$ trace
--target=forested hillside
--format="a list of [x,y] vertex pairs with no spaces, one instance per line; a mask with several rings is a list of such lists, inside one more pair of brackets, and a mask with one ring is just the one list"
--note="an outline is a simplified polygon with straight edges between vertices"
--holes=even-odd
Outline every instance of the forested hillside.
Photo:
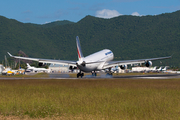
[[[106,19],[98,18],[91,16],[87,16],[78,22],[74,23],[69,21],[61,21],[66,24],[61,24],[60,21],[42,25],[20,23],[20,22],[0,16],[0,45],[1,49],[0,54],[0,60],[3,60],[5,54],[6,56],[8,51],[12,54],[16,54],[20,50],[21,50],[31,57],[47,58],[58,59],[73,60],[77,60],[77,53],[75,40],[76,36],[79,36],[84,56],[100,50],[106,48],[111,49],[115,56],[115,60],[139,59],[144,58],[159,57],[164,56],[168,56],[174,53],[173,58],[169,60],[163,60],[161,65],[176,66],[180,66],[180,24],[180,10],[173,13],[169,13],[153,16],[129,16],[125,15],[110,19]],[[155,64],[160,65],[159,61]]]

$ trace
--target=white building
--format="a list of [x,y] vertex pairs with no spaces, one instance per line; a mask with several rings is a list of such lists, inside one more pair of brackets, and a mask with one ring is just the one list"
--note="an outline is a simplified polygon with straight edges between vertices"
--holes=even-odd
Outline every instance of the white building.
[[132,72],[137,72],[150,71],[152,69],[148,67],[132,67]]
[[58,73],[56,72],[63,73],[68,73],[69,71],[69,66],[67,65],[53,64],[52,63],[49,67],[49,68],[51,72],[55,72]]

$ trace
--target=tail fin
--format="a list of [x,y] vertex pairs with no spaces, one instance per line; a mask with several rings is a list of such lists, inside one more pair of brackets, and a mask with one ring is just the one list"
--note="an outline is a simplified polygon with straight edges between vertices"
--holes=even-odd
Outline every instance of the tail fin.
[[28,68],[31,67],[29,64],[30,63],[26,63]]
[[78,35],[76,38],[77,50],[79,60],[83,58],[84,58],[83,53],[82,54],[80,43]]

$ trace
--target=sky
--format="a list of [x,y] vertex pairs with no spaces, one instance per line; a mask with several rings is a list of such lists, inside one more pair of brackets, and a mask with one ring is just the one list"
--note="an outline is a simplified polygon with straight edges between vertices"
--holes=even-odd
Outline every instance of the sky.
[[77,22],[79,21],[86,16],[89,15],[102,18],[109,19],[117,16],[124,15],[133,15],[137,16],[154,15],[158,15],[164,13],[169,13],[174,12],[178,10],[180,10],[180,0],[0,0],[0,16],[3,16],[11,19],[15,19],[21,22],[26,23],[45,24],[51,22],[64,20],[68,20],[73,22]]

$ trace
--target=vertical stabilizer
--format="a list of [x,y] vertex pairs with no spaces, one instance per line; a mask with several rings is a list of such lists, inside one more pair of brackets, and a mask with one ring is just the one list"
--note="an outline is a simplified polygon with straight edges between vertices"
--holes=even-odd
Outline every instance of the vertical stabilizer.
[[82,53],[80,43],[78,35],[76,38],[77,50],[79,60],[82,60],[84,57]]
[[27,64],[27,68],[30,68],[31,66],[30,67],[29,63],[25,63]]

